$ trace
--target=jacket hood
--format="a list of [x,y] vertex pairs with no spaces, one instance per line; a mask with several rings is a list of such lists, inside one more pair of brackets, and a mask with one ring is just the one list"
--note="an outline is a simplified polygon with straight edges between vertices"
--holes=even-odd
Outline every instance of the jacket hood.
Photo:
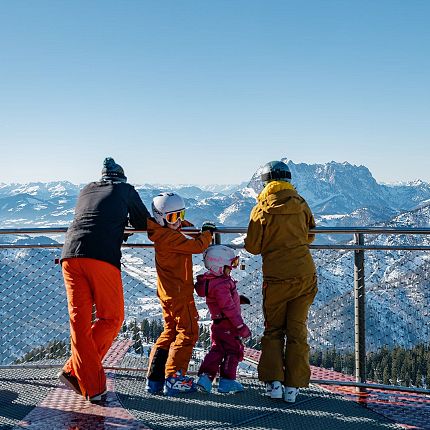
[[272,214],[293,214],[302,212],[303,210],[304,199],[298,194],[293,185],[287,182],[279,181],[271,181],[258,196],[258,205],[263,211]]
[[165,234],[166,227],[164,227],[159,224],[152,219],[148,217],[147,226],[147,235],[150,240],[154,242],[158,240],[159,238]]
[[219,280],[221,283],[226,277],[225,275],[217,276],[208,271],[203,274],[201,274],[197,276],[197,280],[195,284],[195,289],[197,294],[201,297],[205,297],[206,295],[206,282],[212,280]]

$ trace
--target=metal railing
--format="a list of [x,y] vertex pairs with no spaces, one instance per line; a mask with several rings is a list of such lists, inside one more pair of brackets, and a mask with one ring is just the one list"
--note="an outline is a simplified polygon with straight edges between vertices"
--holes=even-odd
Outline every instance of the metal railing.
[[[318,268],[319,292],[310,312],[309,328],[312,357],[316,357],[315,364],[355,376],[355,381],[342,382],[333,377],[337,385],[355,385],[360,390],[377,385],[366,383],[371,380],[388,389],[402,389],[430,394],[430,368],[414,372],[414,381],[407,380],[402,369],[397,369],[393,363],[396,351],[400,355],[417,348],[429,354],[430,340],[430,287],[428,274],[430,269],[430,228],[366,227],[331,228],[320,227],[311,231],[318,235],[351,235],[351,240],[341,244],[318,244],[310,246]],[[65,228],[0,229],[0,367],[23,366],[58,366],[68,354],[68,318],[66,301],[60,267],[53,262],[59,257],[61,245],[59,238],[66,232]],[[134,340],[134,353],[144,356],[160,328],[154,323],[162,318],[156,295],[156,274],[153,262],[153,246],[149,243],[128,243],[123,246],[123,276],[126,316],[125,326],[119,336],[130,337]],[[238,236],[247,233],[245,228],[218,227],[214,234],[214,243],[227,242],[241,253],[242,269],[232,274],[238,281],[238,290],[251,298],[251,304],[243,308],[243,316],[254,333],[247,346],[258,348],[263,328],[260,287],[262,283],[261,259],[245,252]],[[208,326],[209,320],[203,300],[196,299],[201,319],[201,348],[207,347]],[[200,256],[194,256],[195,275],[205,270]],[[383,360],[391,360],[390,374],[386,375]],[[133,230],[135,241],[142,238],[141,232]],[[200,231],[194,228],[186,228],[187,233],[191,235]],[[380,363],[376,365],[372,359],[381,353]],[[398,388],[401,383],[412,386],[408,388]],[[372,368],[366,367],[366,362],[372,363]]]

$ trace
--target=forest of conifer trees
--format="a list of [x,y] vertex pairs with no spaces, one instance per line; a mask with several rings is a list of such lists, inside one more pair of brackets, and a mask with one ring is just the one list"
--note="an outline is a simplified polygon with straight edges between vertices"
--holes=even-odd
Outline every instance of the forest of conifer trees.
[[[430,388],[430,344],[420,344],[410,349],[406,349],[402,347],[396,347],[392,348],[384,347],[375,352],[368,353],[366,359],[366,369],[367,381],[377,383],[389,385],[397,385]],[[310,353],[310,361],[312,365],[334,370],[349,375],[354,375],[354,366],[355,358],[353,352],[348,353],[335,351],[334,349],[322,351],[315,350]]]

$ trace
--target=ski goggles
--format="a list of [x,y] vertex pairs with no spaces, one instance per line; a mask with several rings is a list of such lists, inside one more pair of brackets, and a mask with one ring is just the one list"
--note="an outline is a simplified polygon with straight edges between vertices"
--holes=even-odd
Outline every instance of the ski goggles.
[[230,267],[235,268],[237,268],[239,264],[239,256],[237,256],[231,260]]
[[165,220],[170,224],[175,224],[180,218],[180,220],[184,220],[185,218],[185,209],[182,209],[184,210],[168,213],[165,216]]

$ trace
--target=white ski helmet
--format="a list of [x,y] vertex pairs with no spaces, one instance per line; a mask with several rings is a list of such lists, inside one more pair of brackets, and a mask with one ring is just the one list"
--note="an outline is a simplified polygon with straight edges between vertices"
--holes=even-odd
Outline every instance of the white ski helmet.
[[203,258],[205,267],[209,270],[215,275],[219,276],[223,274],[225,266],[232,268],[238,266],[239,258],[235,253],[234,249],[224,245],[210,245],[207,249],[203,254]]
[[152,209],[153,215],[158,224],[164,226],[166,222],[172,224],[174,224],[179,218],[184,219],[185,209],[185,205],[184,201],[181,196],[175,193],[169,192],[163,192],[153,198],[152,205]]

